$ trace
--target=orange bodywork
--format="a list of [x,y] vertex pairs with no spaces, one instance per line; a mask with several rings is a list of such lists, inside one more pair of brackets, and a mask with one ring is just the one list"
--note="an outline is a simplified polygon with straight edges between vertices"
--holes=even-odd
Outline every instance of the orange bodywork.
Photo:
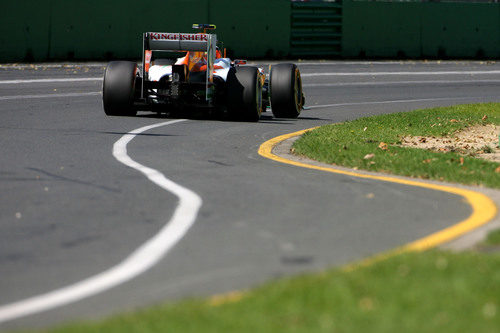
[[150,50],[146,50],[145,53],[145,71],[148,72],[151,64],[152,55],[152,51]]
[[[189,72],[202,72],[207,70],[207,66],[206,53],[204,52],[196,52],[188,51],[185,57],[175,63],[181,65],[186,65]],[[216,52],[216,60],[223,57],[218,49]],[[215,65],[214,68],[217,69],[222,69],[223,67]]]

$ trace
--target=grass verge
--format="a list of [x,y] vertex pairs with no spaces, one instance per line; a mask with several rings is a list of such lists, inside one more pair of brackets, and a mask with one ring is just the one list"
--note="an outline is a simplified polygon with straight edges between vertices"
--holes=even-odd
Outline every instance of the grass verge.
[[499,246],[500,246],[500,230],[495,230],[497,231],[494,231],[489,234],[484,242],[486,245]]
[[478,251],[485,253],[500,253],[500,229],[491,232],[487,235],[486,239],[476,245],[475,248]]
[[157,307],[131,314],[117,316],[99,323],[75,324],[50,331],[59,333],[72,332],[496,332],[500,324],[500,256],[470,252],[458,254],[442,251],[433,250],[421,253],[409,253],[396,256],[367,267],[360,267],[351,271],[333,270],[320,274],[294,277],[267,284],[245,294],[235,302],[226,302],[216,306],[207,301],[189,301]]
[[500,163],[486,161],[452,152],[444,153],[398,146],[403,136],[447,136],[467,127],[479,124],[500,124],[500,103],[465,105],[437,108],[370,117],[339,124],[328,125],[306,133],[294,143],[293,148],[296,154],[304,155],[318,161],[347,167],[414,177],[474,185],[480,185],[500,189],[500,174],[494,171],[500,166]]

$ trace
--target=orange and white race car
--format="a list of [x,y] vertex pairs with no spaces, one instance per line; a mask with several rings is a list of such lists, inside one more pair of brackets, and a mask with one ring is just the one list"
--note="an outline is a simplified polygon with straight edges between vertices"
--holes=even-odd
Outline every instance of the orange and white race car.
[[[138,111],[151,111],[163,113],[193,109],[202,109],[226,115],[232,118],[247,121],[258,121],[262,112],[269,106],[276,118],[298,118],[305,102],[299,70],[295,64],[287,63],[272,65],[267,76],[262,68],[246,65],[246,61],[226,58],[224,52],[217,48],[217,36],[206,31],[216,29],[212,24],[195,24],[192,28],[203,29],[203,33],[165,33],[149,32],[143,34],[142,66],[139,70],[136,62],[124,61],[111,61],[105,70],[103,86],[103,102],[104,110],[107,115],[120,116],[136,115]],[[181,57],[173,56],[182,52]]]

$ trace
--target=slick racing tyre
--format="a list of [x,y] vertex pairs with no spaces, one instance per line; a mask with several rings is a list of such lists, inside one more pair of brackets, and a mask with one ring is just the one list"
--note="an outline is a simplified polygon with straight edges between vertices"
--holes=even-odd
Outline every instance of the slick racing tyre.
[[262,110],[262,86],[261,81],[259,78],[259,72],[257,67],[240,67],[230,68],[227,78],[227,109],[230,117],[238,120],[255,122],[259,120]]
[[295,64],[285,63],[274,65],[271,67],[270,78],[270,101],[273,114],[276,118],[297,118],[301,112],[304,102],[304,98],[302,88],[302,84],[299,70]]
[[134,96],[136,89],[136,81],[137,65],[135,62],[123,61],[111,61],[108,65],[105,71],[103,85],[103,103],[105,114],[112,116],[133,116],[137,113],[133,106],[134,100]]

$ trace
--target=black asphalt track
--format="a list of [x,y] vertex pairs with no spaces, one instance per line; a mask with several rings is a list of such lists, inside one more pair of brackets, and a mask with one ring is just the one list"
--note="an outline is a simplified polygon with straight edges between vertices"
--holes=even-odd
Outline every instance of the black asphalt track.
[[[200,297],[249,287],[283,276],[341,265],[404,244],[461,221],[471,213],[460,197],[425,189],[325,173],[277,163],[259,156],[257,150],[264,141],[279,135],[315,126],[373,115],[443,105],[499,101],[500,64],[472,62],[326,62],[300,64],[308,106],[298,119],[274,119],[268,111],[258,123],[192,119],[154,129],[136,137],[128,145],[128,155],[140,163],[163,173],[166,177],[198,194],[204,201],[195,224],[181,241],[153,268],[138,278],[103,293],[63,307],[1,323],[0,329],[42,327],[77,319],[97,318],[151,304],[188,297]],[[170,119],[145,113],[137,117],[106,117],[102,109],[100,90],[103,64],[0,67],[0,306],[66,286],[99,273],[124,259],[168,222],[177,204],[177,198],[147,180],[142,174],[118,162],[112,155],[112,145],[130,130]]]

